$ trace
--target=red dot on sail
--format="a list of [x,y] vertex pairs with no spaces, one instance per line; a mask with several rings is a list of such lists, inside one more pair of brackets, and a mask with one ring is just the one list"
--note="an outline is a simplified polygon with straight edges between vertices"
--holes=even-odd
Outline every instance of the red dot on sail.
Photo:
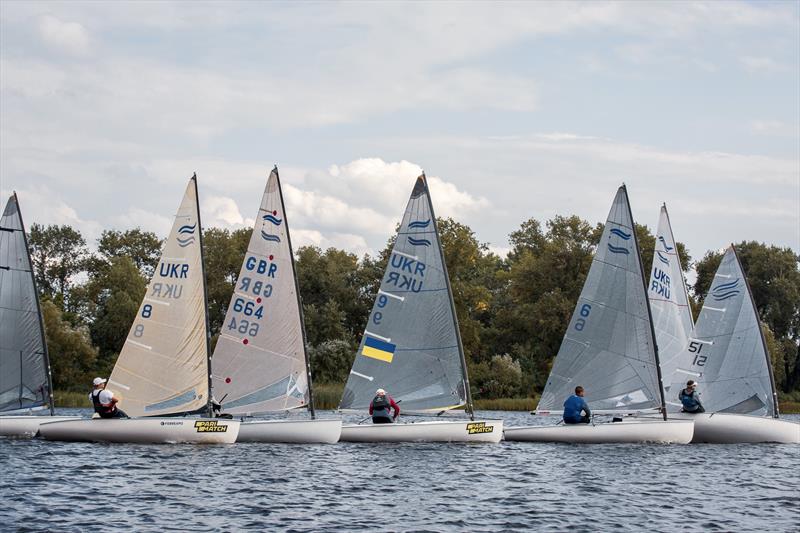
[[277,211],[275,209],[272,213],[273,215],[277,215]]
[[243,339],[243,344],[247,345],[249,342],[249,340],[247,339]]
[[273,260],[273,257],[275,256],[271,255],[269,256],[269,260]]
[[258,298],[257,299],[257,303],[261,303],[262,299],[260,297]]
[[225,382],[229,384],[230,382],[231,384],[231,378],[229,377],[228,376],[225,380]]

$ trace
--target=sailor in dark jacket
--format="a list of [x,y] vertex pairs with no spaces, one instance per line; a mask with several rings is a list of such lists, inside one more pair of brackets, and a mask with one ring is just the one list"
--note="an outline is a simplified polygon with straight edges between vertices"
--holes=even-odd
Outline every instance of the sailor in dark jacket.
[[[369,409],[369,414],[372,415],[372,419],[374,424],[390,423],[394,422],[400,413],[399,406],[390,396],[386,394],[385,390],[379,388],[376,392],[376,395],[370,404]],[[394,415],[391,414],[391,409],[394,409]]]
[[693,380],[689,380],[685,389],[682,389],[679,393],[678,397],[682,404],[682,411],[689,413],[701,413],[705,412],[700,400],[700,393],[696,391],[697,385]]

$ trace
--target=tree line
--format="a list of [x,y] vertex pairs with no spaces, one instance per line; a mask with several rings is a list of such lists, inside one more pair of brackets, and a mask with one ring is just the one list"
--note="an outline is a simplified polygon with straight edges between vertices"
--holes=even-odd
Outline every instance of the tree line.
[[[509,235],[510,253],[504,258],[490,252],[469,227],[450,219],[439,219],[439,228],[475,398],[527,397],[542,390],[580,293],[604,226],[573,216],[557,216],[543,223],[530,218]],[[56,390],[84,390],[92,376],[109,374],[123,345],[160,256],[162,241],[153,233],[138,229],[103,231],[92,253],[80,232],[66,225],[31,225],[29,241],[42,307]],[[317,383],[345,383],[393,244],[393,236],[378,257],[356,255],[336,248],[300,247],[295,253],[313,375]],[[793,250],[750,241],[737,245],[765,331],[778,389],[795,397],[800,394],[800,258]],[[252,230],[204,229],[205,257],[212,350],[220,331]],[[695,319],[723,254],[711,250],[693,264],[698,277],[689,292]],[[646,271],[652,262],[655,239],[648,226],[635,225]],[[676,243],[686,271],[693,261],[683,243]]]

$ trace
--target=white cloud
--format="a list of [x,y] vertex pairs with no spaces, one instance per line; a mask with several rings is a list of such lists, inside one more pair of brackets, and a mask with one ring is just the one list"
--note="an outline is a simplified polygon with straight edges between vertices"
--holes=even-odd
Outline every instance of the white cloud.
[[136,207],[131,207],[125,213],[112,217],[112,223],[118,228],[123,231],[139,227],[144,231],[149,231],[154,233],[160,238],[166,238],[173,224],[172,218]]
[[331,247],[343,249],[356,254],[360,257],[366,254],[375,254],[375,250],[370,247],[362,236],[344,233],[331,233],[323,235],[320,231],[305,229],[295,229],[293,228],[291,232],[293,248],[296,250],[303,246],[315,246],[324,250]]
[[743,56],[739,58],[740,61],[747,71],[753,74],[766,73],[774,73],[787,72],[791,70],[790,68],[769,57],[757,56]]
[[[201,215],[203,218],[203,226],[208,227],[239,228],[246,227],[246,221],[240,212],[237,204],[232,198],[220,196],[205,196],[201,203]],[[253,226],[251,222],[248,226]]]
[[74,55],[83,55],[89,50],[89,35],[87,31],[81,24],[74,22],[65,22],[54,16],[50,15],[44,15],[39,18],[38,28],[39,34],[45,44],[59,52]]
[[791,125],[781,121],[775,120],[758,120],[751,123],[752,130],[757,134],[761,135],[782,136],[797,136],[800,131],[800,125]]

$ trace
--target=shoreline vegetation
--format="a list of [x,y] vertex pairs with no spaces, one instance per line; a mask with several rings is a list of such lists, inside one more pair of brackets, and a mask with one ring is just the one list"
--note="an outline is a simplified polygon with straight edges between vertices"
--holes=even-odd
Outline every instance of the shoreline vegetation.
[[[533,411],[536,407],[538,401],[538,397],[516,398],[474,399],[475,410],[504,411]],[[344,386],[340,384],[322,384],[314,386],[315,405],[318,410],[333,410],[337,408]],[[63,391],[55,390],[55,407],[60,408],[91,408],[88,396],[88,388],[86,392]],[[800,414],[800,402],[787,399],[779,401],[780,414]]]

